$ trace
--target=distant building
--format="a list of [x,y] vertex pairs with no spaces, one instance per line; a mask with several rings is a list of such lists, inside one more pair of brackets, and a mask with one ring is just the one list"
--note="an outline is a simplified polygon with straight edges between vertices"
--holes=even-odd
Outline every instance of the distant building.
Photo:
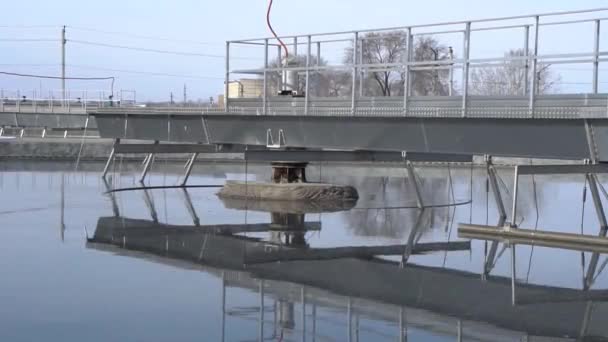
[[263,79],[238,79],[240,80],[230,81],[228,89],[229,93],[229,98],[260,98],[263,94]]

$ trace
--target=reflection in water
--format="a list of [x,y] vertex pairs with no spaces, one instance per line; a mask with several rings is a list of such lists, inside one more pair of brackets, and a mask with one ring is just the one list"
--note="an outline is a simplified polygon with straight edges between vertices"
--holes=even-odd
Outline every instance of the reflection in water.
[[[322,318],[317,317],[318,311],[345,311],[346,325],[343,338],[353,342],[363,330],[379,339],[395,336],[406,342],[410,330],[455,337],[491,341],[535,336],[560,337],[569,336],[608,335],[608,327],[591,319],[593,312],[608,309],[603,302],[585,302],[580,300],[595,300],[608,298],[605,290],[586,291],[548,286],[520,284],[517,291],[525,305],[511,306],[511,284],[507,278],[493,277],[480,281],[478,275],[468,272],[407,264],[409,255],[415,252],[425,217],[431,211],[419,210],[405,245],[401,246],[401,263],[374,257],[391,253],[389,247],[358,246],[347,250],[336,248],[309,248],[303,233],[321,226],[304,222],[304,209],[297,209],[298,213],[273,213],[269,224],[205,225],[181,226],[162,224],[154,220],[138,220],[121,217],[101,217],[94,234],[86,246],[136,258],[143,258],[179,267],[185,267],[177,260],[199,265],[203,271],[221,278],[222,294],[222,340],[226,338],[226,316],[258,320],[259,340],[300,338],[313,340],[326,338],[317,328]],[[228,288],[241,288],[256,291],[259,297],[259,306],[228,309]],[[243,232],[268,232],[267,238],[244,236]],[[437,249],[450,250],[450,245],[444,244]],[[379,321],[389,325],[378,330]],[[277,238],[277,232],[285,235],[285,239]],[[361,323],[374,322],[371,328]],[[257,204],[258,210],[263,210],[264,204]],[[297,307],[303,314],[296,315]]]
[[[99,195],[104,185],[96,174],[66,174],[64,179],[52,173],[0,172],[0,185],[5,195],[2,233],[5,240],[16,242],[2,248],[3,260],[20,260],[3,264],[2,301],[7,304],[0,314],[6,325],[0,328],[2,339],[12,340],[10,332],[40,331],[47,334],[51,329],[42,324],[18,325],[37,313],[23,310],[35,304],[42,317],[80,315],[72,320],[82,326],[100,322],[120,332],[131,332],[133,339],[161,339],[154,327],[201,340],[254,340],[335,340],[508,341],[601,340],[608,332],[602,321],[608,293],[598,289],[606,286],[605,261],[601,256],[593,274],[582,287],[578,252],[569,254],[536,246],[534,270],[530,271],[532,256],[529,246],[517,246],[516,306],[512,306],[511,251],[503,240],[462,244],[451,227],[464,222],[500,224],[492,192],[487,192],[485,169],[475,169],[471,188],[469,169],[457,169],[451,181],[445,168],[419,168],[427,202],[433,204],[474,199],[470,205],[451,208],[396,210],[336,208],[342,212],[328,213],[329,208],[292,208],[274,203],[225,203],[226,210],[211,191],[158,191]],[[357,185],[362,195],[356,208],[372,208],[416,204],[403,170],[368,171],[357,168],[347,171],[327,167],[323,172],[324,181],[341,180]],[[583,188],[583,178],[564,177],[557,180],[538,177],[538,205],[542,215],[540,226],[571,231],[580,224],[581,213],[577,201]],[[535,210],[533,188],[523,183],[518,221],[535,222]],[[243,172],[231,165],[219,171],[214,164],[202,177]],[[82,226],[96,226],[84,251],[82,247]],[[129,175],[113,179],[115,186],[131,182]],[[500,179],[498,184],[506,204],[511,199]],[[593,210],[587,210],[586,226],[594,226]],[[554,206],[555,198],[566,196],[572,200]],[[509,172],[500,170],[504,183],[510,184]],[[188,321],[190,329],[167,318],[176,315],[175,321]],[[192,284],[192,292],[182,292],[184,284]],[[585,257],[584,270],[589,270],[589,252]],[[108,315],[107,303],[117,299]],[[23,208],[42,208],[33,214]],[[94,303],[101,302],[103,309],[96,311]],[[128,282],[115,282],[129,274]],[[41,294],[53,288],[54,295]],[[199,183],[211,183],[207,177]]]

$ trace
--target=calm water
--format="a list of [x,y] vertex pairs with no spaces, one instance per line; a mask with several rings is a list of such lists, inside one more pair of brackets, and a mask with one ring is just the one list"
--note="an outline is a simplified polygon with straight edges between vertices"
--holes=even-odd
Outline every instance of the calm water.
[[[495,265],[483,277],[484,263],[492,244],[474,240],[470,249],[411,255],[403,268],[401,253],[374,258],[321,257],[325,252],[345,253],[345,249],[327,248],[402,245],[412,236],[418,243],[458,241],[457,223],[497,224],[498,218],[493,198],[486,193],[485,169],[421,167],[426,204],[462,203],[466,204],[422,210],[414,209],[415,199],[404,169],[337,166],[309,166],[308,180],[356,185],[361,196],[353,210],[321,213],[318,208],[279,207],[262,203],[223,202],[216,197],[217,188],[205,188],[132,191],[105,195],[106,186],[99,177],[102,164],[83,164],[77,173],[73,163],[33,162],[0,164],[0,242],[0,341],[281,341],[527,341],[577,340],[608,337],[605,319],[608,279],[603,269],[605,256],[601,256],[591,291],[583,291],[583,278],[592,254],[524,245],[516,247],[516,306],[511,305],[511,250],[499,244]],[[597,234],[600,228],[589,196],[583,213],[584,176],[550,177],[522,178],[518,223],[524,228]],[[245,179],[244,164],[207,164],[200,162],[189,184],[222,184],[228,179]],[[173,185],[178,181],[182,166],[158,162],[149,180],[149,185]],[[115,168],[109,186],[117,188],[135,186],[139,164],[122,164]],[[511,204],[512,169],[500,169],[504,203]],[[268,180],[268,166],[247,166],[248,180]],[[287,251],[303,252],[293,261]],[[585,294],[593,294],[594,301],[584,301]]]

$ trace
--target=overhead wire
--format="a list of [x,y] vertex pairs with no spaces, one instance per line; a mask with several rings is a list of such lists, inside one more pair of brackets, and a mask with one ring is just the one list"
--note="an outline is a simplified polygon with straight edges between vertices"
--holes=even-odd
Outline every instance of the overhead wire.
[[219,58],[223,59],[226,57],[222,55],[209,54],[190,52],[167,50],[150,48],[136,47],[124,45],[110,44],[99,42],[71,39],[66,39],[67,42],[72,42],[72,43],[88,45],[105,47],[123,49],[138,51],[159,53],[186,56],[206,57],[211,58]]
[[168,73],[147,71],[124,69],[119,69],[99,67],[86,65],[72,64],[68,64],[67,66],[71,67],[87,69],[105,71],[115,72],[120,73],[126,73],[148,75],[156,76],[175,77],[181,78],[200,79],[224,79],[224,77],[218,76],[191,75]]
[[68,28],[80,31],[96,32],[98,33],[110,35],[118,35],[126,37],[131,37],[139,39],[159,41],[175,42],[202,45],[224,45],[224,42],[207,42],[191,40],[184,39],[180,39],[142,35],[128,32],[110,31],[92,28],[77,26],[71,26],[65,26]]

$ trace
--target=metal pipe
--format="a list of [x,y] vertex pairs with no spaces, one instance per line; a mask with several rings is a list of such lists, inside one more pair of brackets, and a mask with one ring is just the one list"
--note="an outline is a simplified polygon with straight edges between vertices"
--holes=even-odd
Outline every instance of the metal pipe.
[[195,161],[198,156],[198,153],[193,153],[192,157],[190,159],[185,172],[183,180],[181,184],[183,186],[185,186],[191,174]]
[[424,201],[422,197],[421,191],[418,184],[416,174],[413,165],[410,161],[406,161],[406,166],[408,173],[408,175],[412,182],[415,190],[417,203],[417,207],[421,209],[424,208]]
[[512,221],[510,226],[513,227],[517,227],[516,222],[517,201],[518,191],[518,185],[519,177],[518,166],[515,166],[514,173],[513,197],[512,211],[511,220]]
[[[111,163],[115,156],[115,147],[113,147],[111,151],[110,155],[104,167],[102,174],[102,178],[104,178],[105,179],[110,167]],[[120,139],[117,139],[116,138],[114,146],[115,145],[120,143]]]
[[229,112],[229,88],[230,66],[230,42],[226,42],[226,51],[225,72],[225,81],[224,102],[224,108],[226,112]]
[[150,153],[146,161],[140,177],[140,179],[139,181],[143,183],[149,171],[152,164],[154,158],[154,154],[152,153]]
[[470,46],[471,22],[467,22],[466,25],[464,37],[463,59],[464,59],[463,66],[462,97],[462,117],[466,117],[467,113],[467,108],[468,86],[469,80]]
[[307,70],[306,68],[305,77],[305,94],[304,92],[305,100],[304,98],[305,103],[304,114],[307,115],[309,114],[309,103],[310,97],[309,93],[310,89],[310,69],[311,51],[312,37],[308,35],[307,40],[307,45],[306,64]]
[[355,32],[353,42],[353,56],[352,79],[352,83],[351,106],[351,115],[355,116],[356,112],[356,88],[357,70],[357,66],[358,60],[357,62],[358,46],[358,32]]
[[608,251],[608,239],[601,236],[596,236],[540,230],[532,230],[506,227],[498,228],[495,226],[490,226],[470,224],[459,224],[458,229],[458,234],[459,238],[471,238],[480,240],[507,241],[519,244],[532,245],[572,250],[605,253]]
[[532,75],[532,79],[531,86],[529,90],[529,113],[530,117],[534,117],[534,112],[535,98],[537,87],[537,66],[538,62],[539,34],[539,20],[540,20],[539,16],[535,16],[534,35],[534,45],[532,65],[532,69],[531,73]]
[[494,168],[490,165],[487,166],[487,171],[490,181],[490,183],[499,214],[500,219],[503,223],[507,216],[503,201],[500,192]]
[[594,38],[594,54],[593,73],[592,90],[595,95],[598,93],[599,75],[599,62],[600,36],[600,21],[596,19],[595,23]]

